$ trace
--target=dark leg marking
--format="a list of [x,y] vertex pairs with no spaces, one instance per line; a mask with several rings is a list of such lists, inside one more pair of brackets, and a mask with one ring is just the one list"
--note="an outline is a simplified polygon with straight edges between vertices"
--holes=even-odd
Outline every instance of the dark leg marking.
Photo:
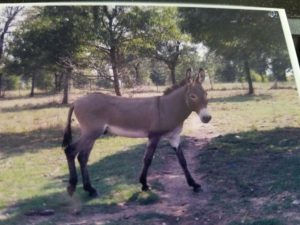
[[94,144],[95,140],[98,136],[96,132],[94,133],[91,134],[93,135],[86,135],[82,137],[81,136],[80,146],[78,146],[80,149],[80,151],[78,155],[78,161],[80,165],[80,170],[81,170],[83,186],[84,190],[88,192],[90,197],[97,197],[98,195],[96,189],[92,187],[87,167],[87,163],[89,158],[90,153]]
[[185,158],[181,147],[180,146],[177,148],[173,148],[175,151],[180,164],[184,172],[187,182],[189,186],[193,187],[194,192],[199,192],[201,189],[201,185],[195,182],[195,181],[191,175],[187,167],[186,159]]
[[89,196],[92,197],[97,197],[98,195],[96,189],[92,187],[90,180],[89,175],[87,168],[87,164],[90,153],[91,148],[89,151],[84,151],[79,153],[78,158],[78,159],[80,166],[82,177],[83,187],[85,191],[89,192]]
[[75,158],[77,154],[76,149],[76,144],[71,144],[65,148],[65,154],[67,159],[69,171],[69,184],[67,188],[67,192],[71,197],[76,189],[77,181],[77,175],[75,163]]
[[158,143],[160,139],[160,136],[155,136],[157,137],[149,137],[149,139],[147,148],[146,152],[144,156],[144,163],[142,171],[140,177],[140,182],[142,185],[142,191],[146,191],[149,190],[149,187],[147,183],[147,175],[149,167],[150,166]]

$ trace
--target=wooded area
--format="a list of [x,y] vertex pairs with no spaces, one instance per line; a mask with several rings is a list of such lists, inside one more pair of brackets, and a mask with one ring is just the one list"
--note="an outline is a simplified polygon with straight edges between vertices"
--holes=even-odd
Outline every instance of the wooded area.
[[34,96],[36,88],[48,91],[52,93],[63,92],[63,98],[62,103],[68,103],[68,93],[71,83],[74,88],[85,88],[91,85],[108,88],[114,88],[115,94],[120,96],[122,88],[127,88],[139,85],[163,85],[167,82],[174,84],[181,80],[188,67],[205,68],[209,76],[209,80],[212,88],[214,82],[248,82],[249,95],[254,93],[253,81],[261,82],[272,81],[285,81],[289,79],[293,79],[291,66],[278,12],[274,11],[263,11],[195,8],[119,6],[37,6],[33,7],[7,6],[1,9],[0,38],[1,67],[0,80],[0,95],[5,98],[5,91],[13,89],[30,88],[30,96]]

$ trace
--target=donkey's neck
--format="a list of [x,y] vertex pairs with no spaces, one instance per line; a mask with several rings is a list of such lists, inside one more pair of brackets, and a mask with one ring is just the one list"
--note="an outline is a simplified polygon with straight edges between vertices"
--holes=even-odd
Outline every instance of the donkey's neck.
[[190,115],[192,111],[190,109],[187,105],[185,99],[186,90],[186,86],[182,86],[169,94],[160,97],[160,123],[162,127],[162,129],[172,129],[176,127],[181,125],[184,121]]

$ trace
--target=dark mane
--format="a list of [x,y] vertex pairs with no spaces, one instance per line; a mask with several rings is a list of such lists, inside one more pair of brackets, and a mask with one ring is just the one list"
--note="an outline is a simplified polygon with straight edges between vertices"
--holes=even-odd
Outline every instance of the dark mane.
[[187,83],[186,79],[182,80],[179,84],[175,84],[170,87],[168,87],[168,88],[164,90],[163,95],[167,95],[171,93],[175,90],[183,86]]

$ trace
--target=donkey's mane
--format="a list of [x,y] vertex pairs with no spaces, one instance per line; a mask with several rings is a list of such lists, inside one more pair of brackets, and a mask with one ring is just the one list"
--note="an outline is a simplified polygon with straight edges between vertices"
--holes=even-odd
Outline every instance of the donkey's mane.
[[164,90],[163,95],[167,95],[171,93],[179,88],[183,86],[187,83],[186,79],[183,79],[179,84],[175,84],[170,87],[169,87]]

